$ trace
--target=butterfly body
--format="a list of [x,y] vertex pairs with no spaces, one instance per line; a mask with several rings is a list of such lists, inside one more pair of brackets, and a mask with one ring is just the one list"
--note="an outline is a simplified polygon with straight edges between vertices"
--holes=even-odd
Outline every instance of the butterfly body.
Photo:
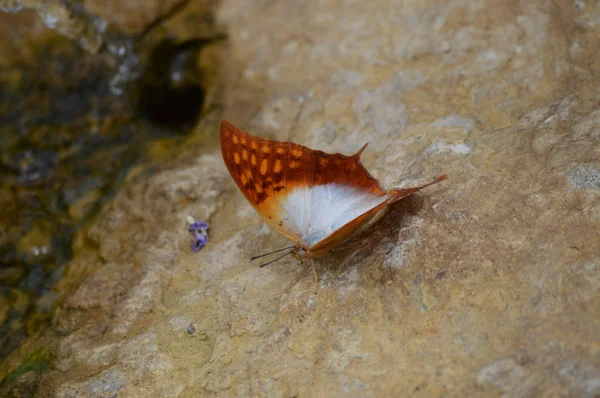
[[281,142],[253,136],[237,128],[227,121],[222,121],[220,128],[220,141],[223,158],[232,177],[247,199],[266,222],[277,231],[295,243],[291,253],[300,258],[312,258],[324,256],[353,233],[363,224],[389,205],[427,186],[445,179],[443,175],[430,184],[413,188],[385,190],[368,172],[361,163],[360,156],[366,145],[352,156],[327,153],[290,142]]

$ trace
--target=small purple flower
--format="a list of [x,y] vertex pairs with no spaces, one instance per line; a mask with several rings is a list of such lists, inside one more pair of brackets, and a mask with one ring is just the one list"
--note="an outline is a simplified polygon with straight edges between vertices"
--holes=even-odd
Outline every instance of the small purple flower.
[[190,217],[188,217],[189,226],[188,231],[193,237],[191,247],[192,252],[198,252],[201,248],[205,246],[208,241],[207,229],[209,229],[209,225],[204,222],[196,220]]

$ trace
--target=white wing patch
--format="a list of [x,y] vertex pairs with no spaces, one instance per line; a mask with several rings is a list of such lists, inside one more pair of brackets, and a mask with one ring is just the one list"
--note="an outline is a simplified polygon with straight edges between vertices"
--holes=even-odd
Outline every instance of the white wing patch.
[[[286,196],[285,200],[281,200],[282,207],[286,209],[293,221],[300,229],[300,243],[309,248],[314,246],[321,241],[349,222],[382,203],[388,199],[387,195],[378,196],[343,185],[333,184],[322,185],[295,189]],[[312,198],[308,202],[305,198]]]

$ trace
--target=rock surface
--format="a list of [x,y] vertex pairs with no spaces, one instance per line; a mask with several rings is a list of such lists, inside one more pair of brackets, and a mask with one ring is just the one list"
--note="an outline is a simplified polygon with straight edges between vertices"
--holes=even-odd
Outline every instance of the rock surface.
[[[600,5],[594,2],[508,1],[319,1],[239,2],[224,0],[217,17],[229,30],[224,118],[253,133],[282,140],[288,139],[327,151],[353,152],[369,141],[363,162],[385,187],[418,183],[444,172],[450,179],[402,202],[365,232],[366,249],[331,256],[319,262],[320,292],[313,295],[311,270],[289,259],[259,270],[248,258],[287,243],[261,221],[231,181],[216,147],[191,159],[186,153],[149,179],[124,187],[83,235],[66,279],[83,281],[57,311],[55,330],[29,340],[3,367],[0,378],[17,365],[27,351],[41,344],[52,347],[52,369],[13,384],[24,391],[35,383],[38,395],[63,397],[330,396],[593,396],[600,395],[600,110],[600,61],[596,48],[600,35]],[[197,254],[190,253],[185,220],[188,215],[210,222],[209,244]],[[203,121],[197,131],[217,134],[218,119]]]
[[18,12],[25,10],[35,10],[38,14],[40,19],[48,28],[55,29],[61,34],[71,39],[76,41],[87,51],[94,53],[100,49],[103,43],[101,35],[104,29],[104,23],[80,12],[81,8],[74,6],[68,2],[57,0],[0,0],[0,11],[11,13]]

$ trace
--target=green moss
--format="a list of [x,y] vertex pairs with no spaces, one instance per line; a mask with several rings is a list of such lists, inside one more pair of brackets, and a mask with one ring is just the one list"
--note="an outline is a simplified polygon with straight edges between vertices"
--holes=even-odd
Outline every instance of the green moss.
[[20,366],[7,375],[0,385],[1,388],[11,384],[24,374],[31,371],[38,373],[50,368],[51,364],[51,351],[49,347],[42,346],[31,352],[23,361]]

